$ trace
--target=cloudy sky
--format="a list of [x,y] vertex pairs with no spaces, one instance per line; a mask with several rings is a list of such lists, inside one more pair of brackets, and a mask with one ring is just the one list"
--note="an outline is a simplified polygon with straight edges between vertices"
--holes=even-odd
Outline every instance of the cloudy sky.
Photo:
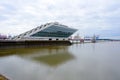
[[0,33],[5,34],[9,34],[16,35],[24,32],[36,27],[36,26],[47,23],[48,22],[53,22],[55,21],[68,26],[79,29],[77,30],[79,31],[75,34],[84,35],[91,35],[95,34],[99,35],[103,37],[107,36],[108,37],[115,37],[120,36],[120,0],[0,0]]

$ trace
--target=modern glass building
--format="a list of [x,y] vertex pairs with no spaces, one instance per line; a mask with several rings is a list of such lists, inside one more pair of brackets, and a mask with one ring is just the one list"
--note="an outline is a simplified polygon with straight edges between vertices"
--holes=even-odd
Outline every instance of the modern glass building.
[[73,33],[77,31],[77,29],[74,29],[64,25],[57,23],[59,22],[55,22],[53,23],[47,23],[43,25],[37,27],[31,30],[17,36],[12,39],[17,40],[65,40],[69,38],[67,37],[70,37]]

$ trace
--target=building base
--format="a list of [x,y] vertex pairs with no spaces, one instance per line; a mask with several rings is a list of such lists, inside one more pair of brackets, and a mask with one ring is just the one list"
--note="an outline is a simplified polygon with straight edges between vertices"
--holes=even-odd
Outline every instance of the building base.
[[35,46],[60,46],[67,45],[71,45],[71,42],[68,40],[62,41],[64,40],[59,41],[55,40],[57,41],[46,41],[32,40],[20,41],[6,40],[1,40],[0,43],[0,48],[4,48],[15,47],[28,47],[32,46],[30,47]]

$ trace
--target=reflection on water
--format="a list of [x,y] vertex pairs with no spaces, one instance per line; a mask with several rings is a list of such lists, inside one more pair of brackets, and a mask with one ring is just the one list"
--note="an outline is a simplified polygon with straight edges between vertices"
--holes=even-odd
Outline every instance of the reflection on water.
[[72,54],[69,54],[67,47],[68,46],[58,46],[60,47],[56,46],[58,47],[51,47],[37,48],[39,47],[33,48],[26,48],[12,49],[8,49],[0,50],[1,54],[1,56],[15,55],[25,59],[29,59],[30,61],[30,59],[40,62],[47,64],[51,66],[56,66],[60,64],[65,62],[66,61],[71,59],[74,58]]
[[64,62],[73,58],[73,55],[72,55],[68,53],[56,53],[58,54],[54,54],[45,56],[40,57],[42,56],[34,57],[33,59],[47,64],[51,66],[56,66]]
[[75,44],[71,46],[60,46],[37,48],[29,48],[11,49],[1,49],[0,52],[0,74],[2,74],[4,75],[11,80],[120,80],[120,42],[102,42],[100,43],[95,43],[79,44]]
[[45,47],[41,48],[37,47],[31,48],[21,48],[17,49],[19,48],[13,49],[0,49],[0,67],[1,65],[0,69],[0,73],[5,75],[10,78],[8,79],[15,80],[45,80],[47,75],[53,72],[54,68],[55,68],[60,65],[64,64],[68,61],[74,58],[74,57],[70,52],[69,54],[68,47],[66,46],[54,46],[52,47]]

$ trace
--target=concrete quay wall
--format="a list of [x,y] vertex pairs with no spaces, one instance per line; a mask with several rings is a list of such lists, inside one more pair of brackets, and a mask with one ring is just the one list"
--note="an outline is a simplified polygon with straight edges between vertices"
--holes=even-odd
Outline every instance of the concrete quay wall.
[[67,45],[71,45],[71,42],[67,40],[63,41],[64,40],[59,41],[61,40],[57,41],[58,40],[54,41],[41,41],[37,40],[33,41],[35,40],[31,40],[27,41],[29,40],[25,41],[20,41],[6,40],[0,40],[0,47],[14,47],[18,46],[16,47],[23,46],[55,46],[53,45],[58,46]]

